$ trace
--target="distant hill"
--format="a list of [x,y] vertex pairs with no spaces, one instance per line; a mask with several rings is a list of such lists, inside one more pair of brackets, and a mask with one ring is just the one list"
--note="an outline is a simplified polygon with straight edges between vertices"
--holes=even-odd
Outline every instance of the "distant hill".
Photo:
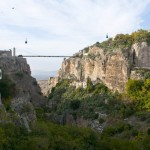
[[52,77],[56,76],[57,72],[58,71],[39,71],[37,70],[32,72],[32,76],[36,78],[38,80],[46,80],[50,77]]

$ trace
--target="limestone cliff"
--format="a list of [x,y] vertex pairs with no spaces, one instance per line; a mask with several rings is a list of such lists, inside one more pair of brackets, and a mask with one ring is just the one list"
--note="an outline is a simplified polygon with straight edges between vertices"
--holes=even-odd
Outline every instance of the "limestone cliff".
[[[25,58],[14,57],[12,56],[10,57],[0,57],[0,69],[2,70],[3,78],[7,77],[14,85],[14,89],[12,89],[14,94],[8,99],[10,99],[10,103],[11,111],[15,112],[13,113],[8,113],[7,115],[9,119],[14,121],[15,120],[17,119],[19,122],[24,124],[28,129],[29,131],[28,122],[34,122],[36,119],[35,108],[33,107],[44,105],[45,103],[45,101],[42,95],[41,96],[41,91],[36,81],[32,76],[31,78],[31,73],[29,65],[27,63]],[[2,102],[4,102],[5,104],[6,98],[5,100],[2,96]]]
[[72,57],[68,59],[64,59],[61,69],[60,69],[56,78],[50,78],[49,82],[50,86],[50,88],[56,85],[57,81],[61,79],[72,79],[72,85],[76,86],[77,87],[81,86],[84,87],[86,86],[87,78],[90,78],[93,83],[102,82],[109,88],[114,91],[123,92],[125,92],[125,85],[129,78],[133,78],[135,79],[137,74],[135,72],[136,69],[150,69],[150,58],[149,60],[150,52],[150,46],[146,43],[148,42],[141,42],[133,44],[129,47],[121,48],[119,47],[112,50],[107,50],[107,48],[103,48],[100,44],[95,44],[87,48],[89,49],[83,50]]

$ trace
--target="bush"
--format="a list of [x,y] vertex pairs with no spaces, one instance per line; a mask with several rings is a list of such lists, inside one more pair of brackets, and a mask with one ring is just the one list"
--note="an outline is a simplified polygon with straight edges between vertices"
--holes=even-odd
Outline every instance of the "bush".
[[34,87],[35,86],[39,85],[38,84],[36,80],[34,81],[33,82]]
[[147,129],[147,134],[150,135],[150,128]]
[[84,52],[87,53],[89,52],[89,47],[85,47],[87,48],[84,48]]
[[20,79],[24,77],[24,73],[23,72],[22,72],[15,73],[16,76],[20,78]]
[[88,76],[87,81],[87,85],[86,89],[87,93],[88,93],[92,92],[93,88],[93,84],[90,78]]
[[127,46],[127,48],[131,47],[132,43],[132,39],[130,35],[126,34],[127,35],[121,34],[117,34],[114,39],[113,44],[114,47],[116,48],[120,48],[120,46],[124,46],[121,48],[126,48]]
[[3,79],[1,80],[0,81],[0,89],[1,97],[5,99],[9,98],[15,95],[16,90],[15,89],[15,84],[7,77],[9,76],[3,75]]
[[105,122],[106,121],[102,118],[99,118],[99,123],[101,124]]
[[103,41],[103,42],[99,44],[102,48],[110,52],[115,50],[119,48],[121,51],[122,49],[122,51],[127,49],[131,47],[133,45],[131,44],[142,42],[147,42],[149,46],[150,44],[150,32],[149,32],[146,30],[139,30],[137,31],[132,33],[131,35],[127,34],[117,34],[114,39],[111,38],[106,41]]
[[132,38],[134,42],[148,42],[146,43],[150,44],[150,32],[146,31],[148,30],[143,30],[141,29],[136,32],[133,32],[131,35]]
[[130,130],[132,128],[131,125],[127,124],[128,123],[119,122],[117,123],[112,127],[110,126],[104,129],[102,135],[102,137],[112,136],[116,134],[121,133],[124,131]]
[[103,83],[99,83],[93,86],[95,87],[92,89],[94,89],[93,93],[96,94],[101,93],[105,93],[109,92],[109,90]]
[[136,109],[143,110],[143,109],[150,110],[150,100],[149,102],[150,96],[150,80],[149,78],[143,81],[144,80],[129,80],[127,83],[126,88],[127,94],[133,101],[133,99],[135,100],[136,108]]
[[146,79],[150,78],[150,72],[146,72],[144,75],[145,80]]
[[129,98],[136,99],[136,97],[140,95],[139,93],[142,89],[142,87],[144,84],[145,83],[141,80],[128,80],[127,85],[126,83],[126,87],[127,95],[128,95],[131,97]]
[[72,100],[70,103],[70,108],[74,110],[78,109],[80,106],[80,101],[78,100]]

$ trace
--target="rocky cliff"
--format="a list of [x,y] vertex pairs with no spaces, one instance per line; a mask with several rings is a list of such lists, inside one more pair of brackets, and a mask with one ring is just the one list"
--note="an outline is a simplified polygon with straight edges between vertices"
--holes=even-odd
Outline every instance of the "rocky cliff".
[[57,81],[61,79],[72,79],[72,85],[79,87],[79,86],[84,87],[86,86],[87,78],[90,78],[93,83],[102,82],[109,88],[114,91],[123,92],[125,92],[125,89],[126,83],[130,78],[139,79],[140,75],[137,74],[135,70],[144,69],[150,70],[150,58],[149,60],[150,52],[150,46],[146,43],[148,42],[139,42],[131,45],[131,47],[119,47],[111,49],[111,50],[107,48],[102,47],[101,44],[95,44],[81,51],[72,57],[68,59],[64,59],[61,69],[60,69],[56,78],[50,78],[49,82],[50,88],[56,85]]
[[[8,108],[4,107],[6,108],[8,118],[6,118],[10,121],[12,121],[16,120],[25,125],[28,130],[29,130],[28,122],[29,123],[33,122],[36,120],[36,116],[35,109],[34,107],[41,106],[45,104],[45,100],[41,94],[41,91],[36,81],[32,76],[31,78],[31,73],[29,65],[27,63],[25,58],[13,57],[0,57],[0,69],[2,70],[2,74],[3,76],[1,81],[5,84],[5,82],[7,81],[10,82],[13,84],[11,91],[13,91],[13,94],[7,98],[4,98],[2,94],[2,105],[6,103],[7,99],[9,99],[9,104],[7,104]],[[2,89],[4,88],[2,84]],[[10,112],[11,110],[11,114]]]

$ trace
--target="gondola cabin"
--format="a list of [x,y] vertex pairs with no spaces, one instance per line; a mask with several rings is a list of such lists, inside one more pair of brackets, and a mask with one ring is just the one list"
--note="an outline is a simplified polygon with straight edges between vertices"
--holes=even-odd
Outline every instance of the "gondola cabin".
[[108,34],[107,33],[106,38],[108,38]]
[[26,45],[28,43],[26,38],[25,43]]

